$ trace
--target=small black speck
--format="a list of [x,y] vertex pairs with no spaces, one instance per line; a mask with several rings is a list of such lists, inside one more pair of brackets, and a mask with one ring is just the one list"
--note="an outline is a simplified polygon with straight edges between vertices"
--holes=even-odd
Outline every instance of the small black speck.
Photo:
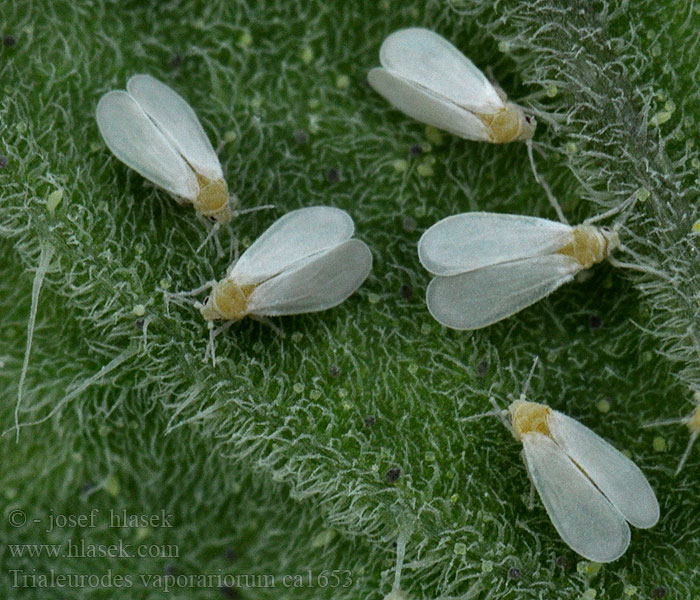
[[398,544],[396,543],[398,542],[394,541],[391,544],[392,548],[396,549]]
[[225,559],[229,561],[234,561],[238,559],[239,557],[239,553],[233,548],[230,547],[225,549],[224,554]]
[[12,47],[16,45],[17,41],[17,40],[14,36],[10,35],[7,35],[3,37],[3,45],[6,47]]
[[336,378],[341,374],[341,370],[339,366],[338,366],[334,364],[330,366],[328,371],[330,376],[334,378]]
[[388,470],[385,475],[385,479],[386,483],[391,484],[395,483],[399,478],[401,474],[401,469],[396,467]]
[[95,489],[95,484],[92,482],[88,481],[82,485],[80,491],[81,495],[86,495],[90,493],[91,491]]
[[477,365],[476,369],[476,373],[478,377],[484,377],[487,373],[489,369],[489,361],[485,359],[484,359]]
[[569,561],[566,557],[562,556],[558,556],[555,561],[556,566],[560,567],[565,570],[568,570],[570,565]]
[[233,600],[236,600],[240,598],[240,594],[237,589],[229,586],[223,586],[218,589],[223,597]]
[[659,599],[664,598],[667,594],[667,589],[663,586],[658,586],[654,588],[653,589],[651,593],[652,598]]
[[413,218],[408,216],[403,218],[402,224],[403,230],[410,233],[416,230],[417,225],[417,221]]
[[374,416],[370,415],[364,418],[364,423],[365,427],[370,428],[374,426],[376,422],[376,418]]
[[399,293],[402,298],[407,301],[411,300],[413,296],[413,287],[409,284],[402,284],[399,289]]
[[602,325],[602,319],[597,315],[593,315],[589,316],[589,325],[591,329],[599,329]]
[[409,152],[412,156],[417,157],[422,155],[423,154],[423,150],[422,146],[418,144],[415,144],[410,147]]
[[167,66],[171,69],[175,69],[179,68],[182,64],[183,63],[183,59],[181,55],[176,53],[170,57],[170,58],[167,64]]
[[294,132],[294,138],[297,144],[304,144],[308,142],[309,138],[308,133],[301,129],[299,129]]
[[143,330],[144,324],[145,322],[143,318],[139,318],[135,320],[134,325],[135,329],[139,330]]
[[7,157],[3,155],[0,155],[0,168],[4,168],[8,166],[9,161]]
[[512,580],[516,580],[521,578],[521,571],[519,568],[515,567],[511,567],[508,572],[508,578]]
[[326,174],[326,178],[329,183],[335,183],[339,181],[340,181],[340,172],[335,168],[331,168],[327,170]]

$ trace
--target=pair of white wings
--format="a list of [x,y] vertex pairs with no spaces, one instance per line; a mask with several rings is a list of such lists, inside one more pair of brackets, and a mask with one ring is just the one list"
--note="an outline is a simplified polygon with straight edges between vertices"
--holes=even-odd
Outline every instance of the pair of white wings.
[[128,80],[127,91],[110,91],[101,98],[96,109],[96,118],[99,129],[107,145],[116,157],[147,179],[176,196],[192,201],[197,198],[199,187],[195,172],[213,181],[223,179],[223,173],[217,156],[194,111],[184,99],[165,84],[148,75],[135,75]]
[[434,225],[423,234],[418,245],[419,258],[424,267],[436,276],[429,284],[426,295],[427,306],[433,317],[443,325],[460,330],[470,330],[485,327],[510,316],[543,298],[574,277],[583,268],[573,257],[555,253],[572,240],[573,230],[571,226],[540,218],[479,212],[472,212],[447,217]]
[[248,299],[248,313],[264,316],[276,316],[321,311],[340,304],[364,282],[372,267],[372,254],[365,243],[352,237],[354,233],[354,220],[344,211],[330,207],[317,206],[291,211],[276,221],[251,245],[229,269],[226,276],[240,285],[257,285]]
[[505,104],[494,87],[480,70],[463,54],[449,42],[434,32],[421,28],[409,28],[395,32],[386,38],[380,49],[380,61],[383,68],[376,68],[370,71],[368,78],[370,85],[396,108],[419,121],[429,124],[463,138],[478,141],[491,141],[486,125],[473,114],[493,114],[503,109]]
[[592,431],[574,419],[552,409],[547,420],[552,438],[538,432],[530,432],[522,435],[523,453],[528,472],[558,533],[571,548],[587,559],[598,562],[609,562],[618,558],[625,552],[630,540],[628,522],[636,527],[649,528],[657,523],[659,516],[659,506],[651,486],[637,465]]

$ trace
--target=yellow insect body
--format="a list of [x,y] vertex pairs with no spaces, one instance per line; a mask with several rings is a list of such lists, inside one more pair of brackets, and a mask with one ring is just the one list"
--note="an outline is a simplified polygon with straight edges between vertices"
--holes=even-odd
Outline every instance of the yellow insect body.
[[608,228],[601,228],[583,224],[573,228],[571,241],[556,253],[569,256],[576,260],[584,269],[588,269],[594,264],[600,263],[610,255],[620,244],[619,238],[616,232]]
[[535,118],[524,113],[523,109],[518,105],[512,102],[506,102],[504,108],[493,114],[484,114],[474,113],[482,122],[486,126],[491,142],[499,144],[515,141],[526,141],[533,137],[536,127],[536,122]]
[[197,182],[199,186],[199,191],[197,197],[193,202],[196,212],[200,215],[213,219],[221,224],[226,224],[231,221],[234,215],[233,204],[228,194],[227,184],[224,179],[211,180],[200,174],[195,171]]
[[521,400],[516,400],[509,406],[509,412],[511,419],[513,434],[516,440],[520,441],[523,435],[532,432],[538,432],[551,438],[547,419],[552,410],[547,406],[542,404]]
[[200,311],[204,319],[208,321],[220,320],[231,321],[238,321],[247,315],[247,308],[248,298],[255,288],[255,285],[238,285],[234,280],[228,279],[223,279],[214,286],[209,296],[200,308]]

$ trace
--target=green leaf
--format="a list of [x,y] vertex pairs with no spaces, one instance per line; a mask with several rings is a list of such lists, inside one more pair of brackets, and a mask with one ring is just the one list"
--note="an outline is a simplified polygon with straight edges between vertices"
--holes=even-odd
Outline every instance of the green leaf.
[[[216,478],[175,488],[193,512],[192,571],[201,569],[226,507],[250,515],[257,501],[264,505],[264,565],[327,564],[318,547],[329,529],[339,533],[327,563],[365,573],[349,589],[357,597],[382,597],[393,588],[394,541],[407,542],[400,586],[411,597],[555,598],[653,596],[688,598],[700,585],[694,563],[700,526],[697,449],[677,478],[672,475],[689,438],[685,428],[641,429],[642,424],[688,415],[700,383],[698,239],[692,228],[698,217],[698,9],[693,4],[556,2],[350,3],[292,2],[74,3],[63,0],[32,5],[12,0],[4,7],[7,30],[18,42],[0,50],[2,189],[0,232],[12,249],[2,269],[6,279],[4,361],[6,429],[11,429],[34,271],[43,245],[55,249],[39,303],[38,325],[19,414],[20,422],[47,421],[6,434],[5,452],[36,474],[42,464],[59,466],[40,475],[57,507],[70,505],[76,487],[57,485],[70,470],[69,449],[97,443],[95,472],[107,479],[114,460],[128,466],[99,492],[123,494],[127,505],[139,502],[138,465],[150,461],[154,481],[193,465],[233,466],[253,490],[217,491]],[[621,241],[635,253],[616,257],[664,276],[598,265],[587,280],[573,283],[508,320],[472,334],[446,330],[430,318],[422,298],[429,279],[414,252],[420,232],[442,217],[472,209],[556,217],[532,174],[524,145],[490,146],[438,135],[390,108],[364,81],[385,35],[409,24],[431,27],[455,43],[482,68],[489,67],[509,96],[539,112],[535,160],[572,223],[636,199],[619,217]],[[344,304],[324,313],[275,320],[285,338],[260,323],[242,321],[217,339],[218,366],[201,364],[208,331],[195,309],[166,302],[162,289],[188,290],[223,274],[229,263],[208,246],[194,253],[207,232],[188,207],[181,207],[111,156],[98,135],[93,112],[99,96],[138,72],[149,72],[180,92],[196,110],[219,153],[230,187],[245,209],[271,203],[277,208],[240,217],[221,237],[226,249],[247,245],[287,210],[317,204],[340,206],[354,216],[358,236],[373,247],[376,267],[364,287]],[[517,444],[496,419],[466,419],[519,396],[535,356],[540,358],[527,395],[575,417],[633,457],[648,476],[661,502],[662,520],[650,531],[635,530],[625,557],[593,573],[558,537],[538,500],[528,511],[529,485]],[[24,503],[39,497],[20,472],[14,485]],[[149,420],[125,432],[146,404]],[[192,531],[180,523],[175,534],[180,541]],[[45,562],[66,571],[69,559]],[[165,496],[155,494],[145,505],[151,509]],[[220,508],[212,522],[208,502]]]

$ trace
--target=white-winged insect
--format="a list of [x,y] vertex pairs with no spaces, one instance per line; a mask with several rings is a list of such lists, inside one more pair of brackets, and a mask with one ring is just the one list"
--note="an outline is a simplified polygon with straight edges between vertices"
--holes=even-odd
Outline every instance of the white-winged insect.
[[649,482],[636,464],[591,430],[576,420],[543,404],[525,401],[525,391],[519,399],[512,402],[507,410],[501,410],[491,398],[497,411],[469,417],[467,421],[491,414],[497,414],[516,439],[522,443],[524,462],[531,481],[538,493],[555,528],[565,543],[586,559],[601,563],[614,561],[624,554],[630,542],[630,531],[628,523],[639,528],[651,528],[659,520],[659,505]]
[[218,157],[194,111],[185,100],[168,86],[149,75],[139,74],[131,77],[127,83],[127,90],[108,91],[99,101],[96,111],[97,124],[106,144],[116,157],[150,181],[175,196],[182,203],[191,203],[199,215],[224,225],[241,212],[235,210],[237,198],[229,194]]
[[[341,303],[359,288],[370,272],[372,265],[372,255],[367,245],[358,239],[351,239],[354,233],[354,220],[344,211],[333,207],[316,206],[291,211],[272,224],[229,268],[223,280],[210,282],[186,295],[194,295],[211,288],[210,294],[203,303],[195,304],[210,327],[210,340],[204,360],[211,354],[214,359],[214,341],[216,336],[235,322],[247,316],[258,318],[316,312],[331,308]],[[227,321],[224,325],[214,329],[215,320]]]
[[[613,229],[585,224],[574,226],[534,217],[480,212],[472,212],[450,216],[433,225],[420,237],[418,251],[420,262],[435,277],[429,284],[426,295],[427,306],[432,316],[443,325],[457,330],[472,330],[488,326],[512,315],[543,298],[574,277],[579,272],[610,257],[611,252],[621,246],[618,235]],[[616,265],[633,267],[624,263],[612,262]]]
[[646,424],[641,427],[645,428],[668,425],[684,425],[689,429],[690,437],[687,445],[675,471],[675,475],[678,475],[682,469],[697,439],[700,435],[700,392],[696,392],[694,398],[696,405],[692,412],[688,416],[675,419],[664,420]]
[[533,138],[537,121],[518,105],[509,101],[503,91],[491,83],[477,67],[453,45],[435,32],[422,28],[407,28],[392,33],[384,41],[380,50],[381,68],[373,68],[368,75],[369,84],[396,108],[415,119],[469,140],[502,143]]

